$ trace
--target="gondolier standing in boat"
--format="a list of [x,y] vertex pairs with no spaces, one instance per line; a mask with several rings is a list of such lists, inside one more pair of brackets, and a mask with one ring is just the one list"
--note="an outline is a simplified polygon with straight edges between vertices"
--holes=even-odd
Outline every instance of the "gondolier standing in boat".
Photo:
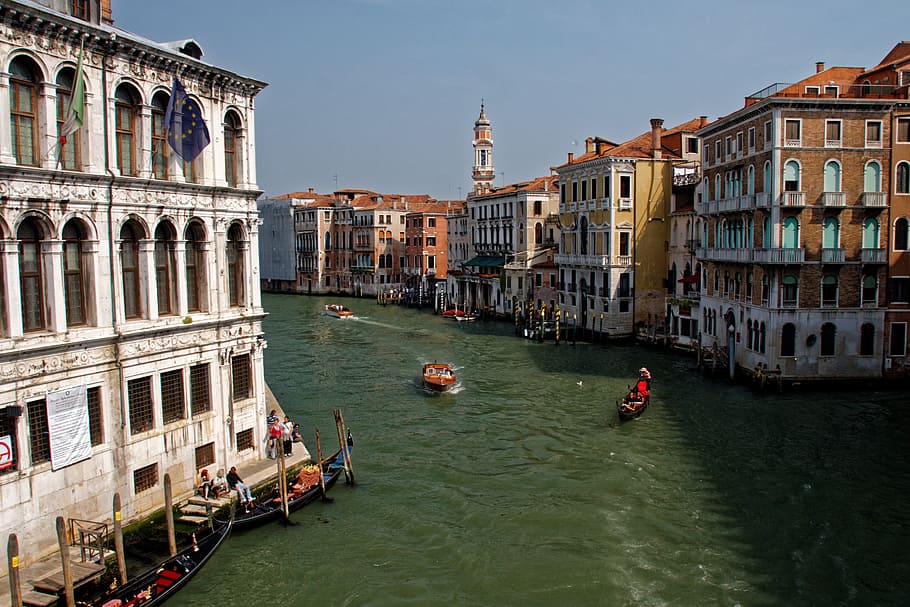
[[639,378],[636,384],[635,390],[643,397],[649,396],[650,390],[651,375],[647,368],[643,367],[639,371]]

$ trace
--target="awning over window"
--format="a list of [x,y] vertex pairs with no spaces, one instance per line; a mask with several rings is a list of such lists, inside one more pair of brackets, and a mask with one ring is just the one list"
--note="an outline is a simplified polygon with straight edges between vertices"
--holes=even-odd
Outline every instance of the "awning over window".
[[504,258],[497,256],[476,256],[462,265],[467,266],[487,268],[502,267],[504,264]]
[[692,275],[686,276],[678,280],[679,283],[688,284],[692,284],[697,283],[698,279],[697,275]]

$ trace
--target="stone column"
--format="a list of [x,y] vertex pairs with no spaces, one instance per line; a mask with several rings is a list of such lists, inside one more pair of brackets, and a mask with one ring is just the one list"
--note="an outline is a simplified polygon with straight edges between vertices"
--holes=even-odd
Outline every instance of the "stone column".
[[[4,71],[0,71],[0,116],[10,117],[9,72]],[[0,139],[0,163],[12,165],[16,165],[16,160],[12,153],[9,125],[8,123],[4,129],[4,134]]]
[[[139,279],[140,305],[145,304],[146,318],[150,320],[158,320],[157,285],[155,271],[154,246],[154,240],[143,240],[139,242]],[[146,294],[145,301],[142,301],[142,292]]]
[[[4,284],[0,285],[6,293],[6,316],[8,323],[8,333],[10,337],[21,337],[23,333],[23,325],[21,305],[18,244],[17,240],[0,241],[0,253],[1,257],[0,261],[3,265],[3,274]],[[0,98],[8,100],[8,96]],[[4,310],[0,310],[0,314],[4,314]]]
[[43,138],[39,137],[38,143],[39,165],[47,169],[53,169],[57,164],[57,156],[59,151],[56,144],[58,140],[57,135],[56,101],[56,85],[47,82],[39,84],[38,99],[39,109],[38,116],[44,115],[44,123],[46,127]]
[[[176,288],[176,314],[182,317],[186,317],[188,313],[188,304],[187,289],[188,291],[186,268],[186,240],[177,240],[175,243],[175,270],[176,274],[175,278]],[[197,272],[201,270],[201,268],[197,268]],[[194,284],[193,288],[196,288]]]

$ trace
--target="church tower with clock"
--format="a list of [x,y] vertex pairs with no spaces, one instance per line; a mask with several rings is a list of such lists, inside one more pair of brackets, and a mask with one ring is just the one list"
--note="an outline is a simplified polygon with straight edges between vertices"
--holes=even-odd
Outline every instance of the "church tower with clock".
[[484,104],[482,99],[479,118],[475,121],[473,142],[474,152],[474,165],[472,173],[473,185],[473,194],[478,195],[488,192],[491,188],[494,180],[493,153],[493,142],[491,134],[491,124],[485,114]]

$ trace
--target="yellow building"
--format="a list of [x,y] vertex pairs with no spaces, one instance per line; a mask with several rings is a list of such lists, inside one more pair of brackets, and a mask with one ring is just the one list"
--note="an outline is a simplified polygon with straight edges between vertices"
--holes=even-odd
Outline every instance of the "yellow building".
[[661,119],[651,119],[651,130],[620,145],[601,138],[587,138],[585,153],[576,158],[570,153],[566,163],[556,168],[560,183],[560,225],[562,232],[557,263],[559,267],[559,304],[567,325],[588,333],[601,333],[611,337],[632,335],[636,327],[662,334],[666,315],[666,289],[668,274],[669,220],[672,196],[678,192],[690,198],[697,179],[679,180],[680,175],[698,172],[699,140],[693,133],[708,122],[702,117],[665,130]]

